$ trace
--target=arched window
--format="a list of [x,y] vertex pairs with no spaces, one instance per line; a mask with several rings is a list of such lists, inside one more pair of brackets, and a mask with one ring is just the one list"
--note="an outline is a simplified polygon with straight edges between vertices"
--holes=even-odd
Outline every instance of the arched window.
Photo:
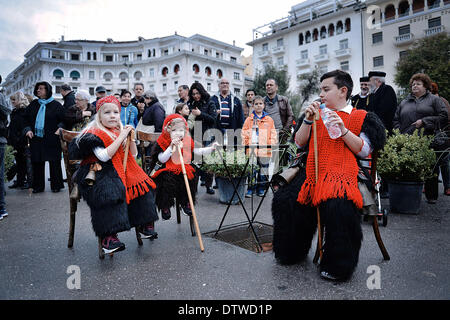
[[311,41],[311,35],[310,31],[307,31],[305,37],[305,41],[306,43],[310,43]]
[[409,5],[408,1],[403,1],[399,3],[398,11],[399,17],[401,17],[409,15]]
[[320,30],[320,39],[325,39],[326,37],[327,31],[325,26],[322,26]]
[[178,74],[179,70],[180,72],[180,68],[179,64],[176,64],[174,67],[174,74]]
[[343,25],[342,21],[338,21],[336,28],[336,34],[342,34],[343,30]]
[[80,73],[77,71],[75,70],[70,73],[70,78],[72,78],[72,80],[77,81],[80,77]]
[[64,77],[64,72],[60,69],[55,69],[53,72],[53,77],[55,77],[55,79],[62,79],[60,78]]
[[198,74],[200,70],[199,66],[196,64],[193,65],[193,70],[195,74]]
[[334,29],[334,24],[330,24],[328,27],[328,37],[330,37],[334,36],[335,28]]
[[413,13],[415,13],[419,12],[424,11],[424,0],[413,0]]
[[125,73],[124,71],[119,74],[120,81],[124,82],[125,81],[128,79],[128,75],[126,71]]
[[351,31],[351,22],[350,18],[347,18],[345,21],[345,32],[347,32]]
[[87,52],[87,60],[91,60],[91,52]]
[[395,8],[393,4],[389,4],[385,9],[385,21],[389,21],[390,20],[395,19]]
[[169,71],[167,67],[164,67],[162,70],[162,76],[165,77],[167,76],[168,72]]
[[318,39],[319,34],[318,29],[314,29],[313,34],[313,41],[317,41]]
[[303,45],[304,39],[303,33],[300,33],[299,36],[298,40],[299,46],[302,45]]
[[106,81],[111,81],[113,77],[112,73],[110,72],[105,72],[103,76],[103,79]]
[[221,69],[218,69],[216,73],[217,76],[220,80],[223,76],[223,73]]
[[93,52],[93,60],[97,61],[95,60],[97,60],[97,56],[96,52]]
[[211,76],[212,72],[210,67],[206,67],[205,69],[205,73],[207,76]]
[[136,71],[134,74],[134,76],[135,80],[139,80],[137,81],[141,80],[142,76],[143,78],[143,75],[141,71]]

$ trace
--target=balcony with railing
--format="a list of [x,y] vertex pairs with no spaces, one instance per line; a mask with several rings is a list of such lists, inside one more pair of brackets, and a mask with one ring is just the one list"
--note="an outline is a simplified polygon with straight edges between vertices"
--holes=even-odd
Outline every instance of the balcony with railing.
[[443,25],[439,26],[438,26],[430,28],[424,30],[425,36],[432,36],[439,33],[444,32],[444,28],[445,29]]
[[296,66],[300,68],[306,67],[310,65],[310,61],[309,58],[301,58],[296,60]]
[[336,58],[343,58],[347,57],[351,55],[351,49],[349,48],[343,48],[341,49],[335,50],[335,54]]
[[414,36],[412,33],[408,33],[406,34],[405,34],[397,36],[394,37],[394,43],[396,46],[405,45],[411,44],[414,40]]
[[324,54],[319,54],[314,56],[314,60],[316,63],[325,62],[329,60],[329,56],[328,53],[322,53]]
[[275,54],[280,54],[285,52],[285,46],[281,45],[283,46],[280,46],[272,47],[272,53]]
[[269,57],[270,55],[270,51],[268,50],[262,50],[258,52],[258,57],[262,59],[265,58]]

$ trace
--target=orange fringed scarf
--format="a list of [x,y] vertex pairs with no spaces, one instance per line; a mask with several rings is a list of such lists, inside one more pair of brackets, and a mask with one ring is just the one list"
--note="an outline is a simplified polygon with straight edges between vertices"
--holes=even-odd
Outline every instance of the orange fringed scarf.
[[[181,115],[177,114],[173,114],[168,116],[165,120],[163,124],[163,131],[157,140],[158,145],[165,151],[169,147],[171,143],[170,133],[167,129],[173,120],[177,118],[181,118],[184,121],[186,129],[185,134],[183,141],[182,154],[186,171],[186,175],[190,181],[194,178],[195,169],[191,166],[192,154],[194,147],[194,142],[189,133],[188,125],[186,121]],[[165,171],[170,171],[177,175],[182,174],[182,169],[181,162],[178,151],[176,149],[171,157],[165,164],[165,168],[161,169],[157,171],[153,174],[152,178],[156,178],[159,174]]]
[[[362,196],[359,190],[357,181],[358,167],[356,157],[346,145],[342,138],[339,138],[334,140],[330,138],[322,120],[316,121],[317,127],[318,163],[318,173],[317,186],[315,181],[314,142],[313,132],[311,129],[311,136],[309,146],[310,151],[308,155],[306,169],[307,177],[298,195],[297,201],[302,204],[311,204],[316,207],[322,202],[330,199],[347,197],[347,199],[353,201],[357,208],[362,208],[363,204]],[[356,135],[359,135],[367,112],[363,110],[359,110],[353,109],[350,114],[340,111],[337,112],[343,121],[346,128]]]
[[[130,151],[127,158],[126,173],[124,169],[123,162],[125,153],[122,147],[119,148],[112,158],[113,165],[123,184],[126,188],[126,200],[128,205],[131,200],[135,199],[145,194],[150,191],[149,186],[153,189],[157,188],[155,184],[136,162]],[[113,139],[103,131],[94,127],[86,132],[101,138],[106,148],[113,143]],[[81,164],[92,162],[87,159]],[[111,131],[113,133],[118,136],[117,132]],[[94,155],[94,161],[98,161]]]

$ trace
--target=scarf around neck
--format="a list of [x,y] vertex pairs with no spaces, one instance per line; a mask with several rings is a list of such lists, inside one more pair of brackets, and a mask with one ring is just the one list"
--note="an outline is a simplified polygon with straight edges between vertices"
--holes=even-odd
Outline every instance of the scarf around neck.
[[256,114],[254,110],[253,109],[252,115],[253,113],[254,118],[258,120],[262,120],[266,115],[267,117],[267,114],[264,110],[262,113],[261,117],[260,117]]
[[[183,139],[182,155],[185,168],[188,179],[191,180],[194,178],[195,169],[191,166],[192,154],[194,147],[194,140],[190,137],[186,120],[182,116],[178,114],[172,114],[167,117],[164,122],[163,126],[163,130],[156,142],[161,148],[164,152],[171,144],[170,132],[167,129],[168,125],[176,118],[181,118],[185,123],[186,130],[185,135]],[[161,172],[169,171],[177,175],[181,174],[182,172],[181,160],[177,151],[172,154],[170,159],[165,163],[165,167],[155,172],[151,179],[156,178]]]
[[[152,179],[147,175],[137,163],[130,150],[127,159],[125,171],[123,164],[125,153],[122,147],[119,147],[117,151],[111,159],[114,168],[126,189],[126,201],[128,205],[132,200],[144,195],[152,189],[156,189],[156,186]],[[105,148],[112,144],[114,140],[105,132],[103,130],[96,128],[91,128],[86,132],[96,136],[101,139],[104,144]],[[85,159],[82,164],[98,161],[94,156],[95,159]],[[117,132],[112,131],[114,135],[118,136]]]
[[40,106],[36,119],[35,124],[35,135],[42,138],[44,136],[45,118],[46,109],[46,105],[54,100],[54,99],[55,98],[51,97],[47,99],[38,99],[38,104],[39,102]]

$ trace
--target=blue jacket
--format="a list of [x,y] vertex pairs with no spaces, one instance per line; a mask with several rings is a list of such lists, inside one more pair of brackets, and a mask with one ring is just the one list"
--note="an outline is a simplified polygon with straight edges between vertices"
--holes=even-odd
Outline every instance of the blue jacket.
[[126,126],[127,124],[131,125],[135,128],[137,127],[138,123],[138,109],[134,105],[130,104],[126,107],[122,106],[121,109],[121,113],[120,115],[123,126]]
[[[216,127],[222,131],[226,129],[232,129],[236,130],[237,129],[242,128],[244,121],[244,117],[242,105],[240,99],[230,94],[229,96],[233,99],[233,106],[231,112],[230,127],[228,128],[223,128],[220,123],[220,115],[217,116],[216,125]],[[216,110],[220,110],[220,106],[219,97],[215,95],[211,97],[211,101],[213,102],[216,108]]]

